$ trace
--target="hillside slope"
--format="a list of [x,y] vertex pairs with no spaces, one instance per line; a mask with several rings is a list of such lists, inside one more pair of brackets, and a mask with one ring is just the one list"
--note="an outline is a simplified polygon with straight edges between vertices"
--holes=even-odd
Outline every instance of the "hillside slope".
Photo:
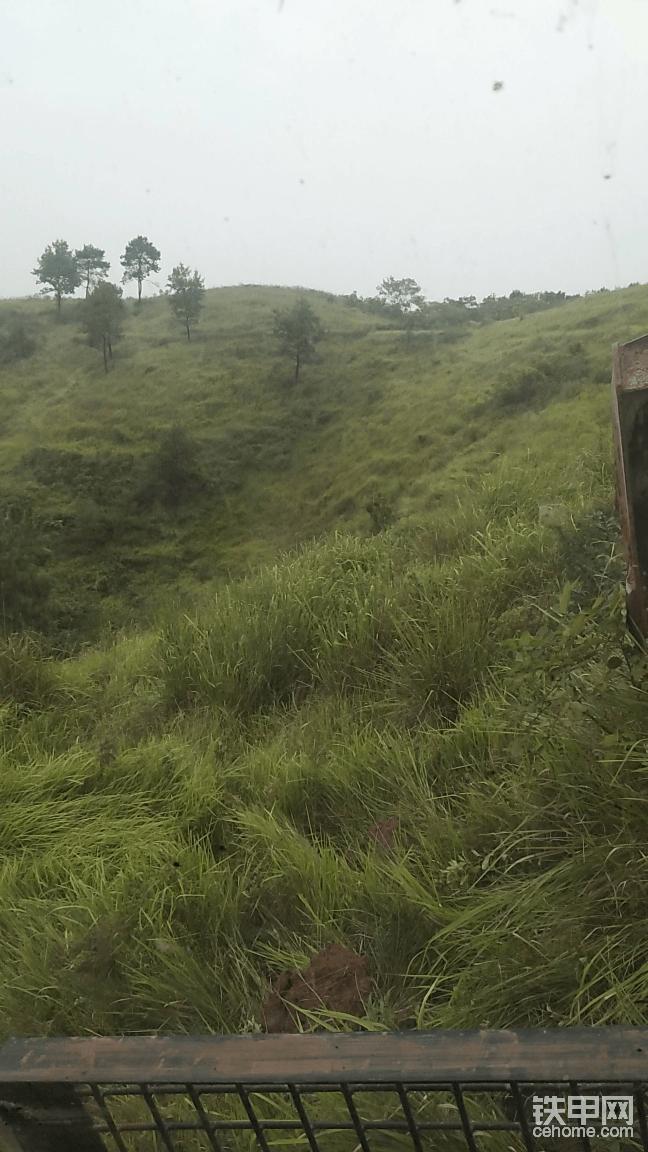
[[[34,523],[61,520],[49,562],[61,584],[103,572],[96,642],[66,659],[53,659],[44,639],[18,632],[1,646],[0,905],[0,1008],[3,1035],[260,1029],[271,980],[335,941],[368,956],[374,985],[363,1015],[351,1020],[324,1006],[303,1027],[500,1027],[545,1024],[647,1023],[645,789],[648,725],[646,665],[626,637],[610,423],[610,346],[648,328],[646,289],[632,288],[472,332],[454,343],[378,330],[368,316],[313,294],[329,334],[298,388],[286,389],[287,366],[270,359],[272,309],[293,299],[285,289],[214,290],[199,340],[185,345],[170,330],[163,299],[132,316],[113,371],[107,375],[72,323],[52,327],[41,303],[11,305],[33,317],[40,351],[2,374],[7,420],[1,445],[4,500],[32,500]],[[558,528],[539,524],[538,504],[565,503],[570,516]],[[171,459],[187,500],[164,503]],[[130,595],[133,628],[118,630],[117,623]],[[128,505],[134,483],[153,496]],[[187,439],[159,439],[178,424]]]
[[633,338],[648,327],[646,292],[642,286],[591,297],[521,319],[443,333],[393,331],[378,319],[323,293],[307,293],[327,330],[316,363],[304,368],[298,386],[289,389],[290,365],[276,356],[272,334],[273,310],[290,306],[296,292],[280,288],[243,287],[210,290],[201,322],[189,344],[162,297],[148,301],[139,312],[131,301],[124,336],[107,377],[100,353],[89,347],[79,320],[82,301],[65,302],[60,325],[50,304],[35,300],[4,303],[0,311],[5,328],[21,318],[37,339],[35,355],[0,369],[3,421],[0,448],[0,502],[25,514],[50,557],[46,572],[53,583],[48,629],[60,638],[97,637],[103,628],[140,617],[160,600],[160,592],[240,575],[285,549],[335,529],[364,533],[392,520],[412,518],[454,504],[458,484],[493,468],[504,453],[511,462],[537,457],[549,465],[539,502],[551,502],[574,444],[591,451],[609,426],[610,343]]

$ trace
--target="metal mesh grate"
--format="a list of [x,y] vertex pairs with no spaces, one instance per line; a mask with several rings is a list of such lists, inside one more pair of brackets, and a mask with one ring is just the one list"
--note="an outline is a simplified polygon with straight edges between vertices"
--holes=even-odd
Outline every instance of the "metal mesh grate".
[[[159,1135],[158,1146],[176,1152],[208,1147],[219,1152],[256,1146],[267,1152],[272,1148],[310,1147],[315,1152],[344,1148],[365,1152],[404,1147],[421,1152],[428,1149],[481,1152],[486,1149],[536,1152],[541,1145],[533,1138],[528,1086],[512,1082],[488,1086],[386,1084],[368,1086],[364,1084],[259,1086],[140,1085],[80,1088],[79,1097],[95,1101],[96,1131],[106,1138],[106,1146],[126,1152],[146,1145],[125,1138],[150,1132]],[[620,1085],[584,1084],[569,1086],[574,1095],[620,1093]],[[564,1100],[565,1084],[541,1085],[542,1092]],[[631,1085],[624,1085],[624,1094],[633,1096],[637,1114],[644,1092]],[[648,1148],[640,1130],[632,1146]],[[575,1140],[575,1145],[590,1149],[587,1135]],[[125,1119],[126,1112],[141,1115],[142,1119]],[[592,1124],[600,1140],[600,1121]],[[338,1139],[343,1133],[351,1136],[346,1142]],[[618,1137],[609,1144],[618,1148]]]
[[[570,1148],[623,1150],[642,1147],[648,1152],[645,1093],[648,1082],[648,1029],[609,1028],[494,1032],[310,1035],[296,1036],[119,1038],[11,1041],[0,1052],[0,1152],[97,1152],[108,1149],[120,1152],[196,1152],[309,1148],[317,1152],[381,1152],[401,1148],[429,1152],[545,1152]],[[537,1119],[552,1110],[565,1121],[548,1132]],[[567,1115],[572,1101],[589,1110],[586,1125]],[[593,1111],[596,1100],[604,1101],[616,1125]],[[120,1064],[129,1073],[119,1080],[115,1074]],[[631,1126],[617,1117],[627,1117],[631,1102]]]

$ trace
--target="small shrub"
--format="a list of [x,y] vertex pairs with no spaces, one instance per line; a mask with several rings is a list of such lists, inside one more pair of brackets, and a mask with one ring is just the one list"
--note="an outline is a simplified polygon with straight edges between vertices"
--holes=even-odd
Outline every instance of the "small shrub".
[[590,374],[591,368],[589,359],[581,343],[577,342],[570,344],[565,352],[559,352],[552,356],[548,356],[522,371],[516,370],[502,380],[496,389],[494,399],[497,407],[509,407],[523,405],[544,407],[552,397],[561,392],[565,383],[581,380]]
[[102,507],[129,499],[140,468],[140,461],[128,453],[107,452],[95,454],[40,447],[22,457],[22,464],[29,468],[38,482],[49,487],[60,488],[78,497],[93,499]]
[[0,366],[4,366],[17,361],[29,358],[36,350],[37,344],[22,322],[18,321],[8,332],[0,336]]
[[0,633],[10,633],[22,628],[40,628],[44,621],[50,589],[50,581],[42,569],[49,556],[38,528],[34,522],[31,507],[25,504],[18,506],[8,504],[0,510]]
[[37,708],[45,706],[50,703],[54,695],[56,684],[56,677],[52,661],[47,659],[38,640],[29,634],[16,635],[4,637],[0,642],[0,682],[3,696],[29,708]]
[[434,335],[439,344],[454,344],[467,338],[472,333],[468,330],[464,329],[452,329],[438,332]]
[[381,533],[391,526],[396,521],[396,514],[388,499],[382,493],[376,493],[369,501],[365,507],[371,518],[372,533],[376,534]]
[[197,445],[182,428],[175,426],[165,433],[159,447],[149,462],[148,479],[138,495],[138,503],[145,505],[158,501],[164,506],[174,508],[207,489],[208,482],[201,472],[197,462]]

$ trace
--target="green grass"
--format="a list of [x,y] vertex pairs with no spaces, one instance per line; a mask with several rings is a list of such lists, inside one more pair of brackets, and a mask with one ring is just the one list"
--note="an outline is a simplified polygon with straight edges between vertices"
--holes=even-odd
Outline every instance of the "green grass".
[[[430,356],[338,302],[312,296],[329,333],[298,389],[289,392],[271,355],[271,310],[292,302],[287,289],[214,289],[196,338],[187,346],[156,299],[132,317],[108,378],[73,324],[52,325],[42,303],[18,302],[37,330],[39,352],[2,372],[8,414],[0,459],[5,493],[36,492],[43,518],[74,513],[76,495],[63,479],[63,456],[46,456],[54,481],[36,481],[19,461],[36,447],[115,457],[112,499],[121,500],[119,456],[147,457],[165,429],[180,424],[199,446],[198,465],[215,486],[185,509],[152,508],[146,513],[160,537],[96,543],[68,565],[68,574],[118,573],[103,597],[97,634],[66,659],[53,660],[47,638],[26,632],[1,642],[0,1009],[2,1036],[258,1030],[271,978],[336,940],[370,956],[375,989],[362,1022],[321,1014],[323,1027],[405,1028],[648,1023],[648,970],[645,945],[648,700],[645,664],[626,638],[609,409],[610,342],[634,337],[648,325],[645,289],[633,288],[478,330]],[[532,368],[560,359],[562,375],[549,394],[523,402],[497,399]],[[238,487],[220,492],[214,442],[236,445]],[[368,829],[389,816],[399,820],[393,853],[379,853]],[[537,505],[556,502],[570,511],[566,528],[541,527]],[[376,493],[392,513],[392,526],[374,533],[366,505]],[[201,558],[210,570],[200,579],[192,566]]]

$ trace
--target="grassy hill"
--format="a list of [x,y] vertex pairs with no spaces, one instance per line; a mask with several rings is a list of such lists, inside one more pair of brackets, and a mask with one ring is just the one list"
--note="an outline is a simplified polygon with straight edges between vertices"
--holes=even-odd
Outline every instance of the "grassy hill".
[[[51,584],[40,627],[5,635],[0,652],[3,763],[0,787],[0,1001],[3,1036],[151,1031],[258,1030],[271,979],[285,969],[302,969],[323,945],[338,941],[370,958],[374,990],[361,1021],[368,1028],[648,1023],[648,961],[645,954],[647,709],[645,667],[626,639],[610,421],[611,346],[648,330],[648,290],[636,286],[459,334],[400,332],[331,296],[307,292],[328,333],[297,387],[289,389],[290,365],[274,356],[273,310],[290,305],[294,291],[250,286],[210,291],[200,327],[188,345],[162,297],[131,313],[110,373],[85,341],[74,301],[63,304],[65,323],[54,324],[51,304],[28,300],[3,304],[5,327],[21,319],[38,345],[32,356],[1,368],[0,492],[8,544]],[[540,524],[538,506],[558,503],[569,509],[566,524]],[[318,1018],[327,1027],[360,1026],[323,1009]]]
[[31,508],[30,534],[38,534],[51,557],[46,570],[53,585],[48,628],[64,646],[144,616],[162,591],[240,575],[299,543],[337,528],[360,534],[372,527],[368,503],[401,522],[453,504],[466,478],[482,475],[503,454],[511,464],[537,458],[549,467],[538,502],[552,500],[575,442],[580,452],[595,449],[608,430],[610,343],[640,334],[648,318],[645,291],[641,286],[577,301],[545,313],[454,332],[405,334],[325,293],[308,293],[327,330],[317,363],[306,368],[298,389],[286,388],[291,366],[274,355],[273,310],[289,305],[296,293],[277,288],[245,287],[209,291],[203,319],[189,345],[163,297],[148,301],[138,313],[132,301],[124,337],[108,377],[78,322],[82,301],[66,302],[58,325],[50,303],[33,300],[6,303],[0,311],[0,333],[22,319],[38,342],[36,354],[2,369],[3,419],[0,459],[0,501],[4,507]]

